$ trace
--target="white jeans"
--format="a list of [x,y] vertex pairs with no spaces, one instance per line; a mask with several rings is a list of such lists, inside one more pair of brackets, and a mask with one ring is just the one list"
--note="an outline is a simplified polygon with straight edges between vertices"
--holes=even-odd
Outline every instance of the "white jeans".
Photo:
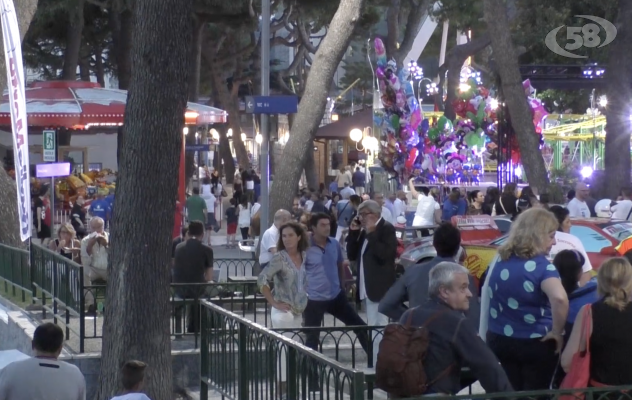
[[[302,322],[302,315],[295,315],[290,312],[285,312],[272,307],[271,310],[271,321],[273,329],[284,329],[301,328]],[[284,351],[280,351],[276,354],[280,359],[280,369],[279,374],[281,383],[286,381],[287,367],[287,347]],[[290,338],[294,335],[291,333],[285,333],[284,336]]]
[[[389,321],[387,316],[378,312],[379,302],[374,302],[365,297],[364,302],[367,318],[367,326],[383,326],[387,325]],[[377,361],[377,357],[379,350],[379,346],[382,339],[382,335],[376,335],[376,331],[372,332],[373,344],[373,366],[375,367]]]

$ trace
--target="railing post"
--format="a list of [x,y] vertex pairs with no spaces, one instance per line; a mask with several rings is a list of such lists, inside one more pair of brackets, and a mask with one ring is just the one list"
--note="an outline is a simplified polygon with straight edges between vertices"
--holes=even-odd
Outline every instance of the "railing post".
[[[297,359],[298,358],[298,354],[297,350],[293,347],[287,345],[287,379],[286,383],[287,387],[287,399],[295,399],[299,398],[298,375],[299,375]],[[309,371],[307,375],[309,381],[310,376]],[[313,366],[308,364],[309,365],[308,370]]]
[[57,324],[57,320],[58,302],[57,300],[59,296],[59,291],[58,268],[58,264],[57,260],[53,257],[51,257],[52,265],[53,266],[52,271],[52,285],[53,316],[53,320],[54,324]]
[[351,382],[350,395],[350,400],[364,400],[364,389],[365,377],[363,372],[354,372],[352,376],[353,376],[353,381]]
[[35,284],[35,264],[33,252],[35,248],[29,239],[29,258],[28,262],[30,273],[30,284],[32,292],[32,303],[36,305],[37,293],[37,288]]
[[208,330],[208,316],[209,310],[203,306],[199,308],[201,313],[200,338],[200,363],[201,361],[200,370],[200,400],[208,400],[208,385],[209,367]]
[[240,322],[239,324],[238,341],[238,400],[248,400],[249,396],[249,378],[248,353],[247,339],[248,333],[248,328],[244,323]]
[[79,328],[80,344],[79,342],[80,349],[80,353],[84,353],[85,329],[85,304],[84,281],[84,267],[80,265],[79,270],[78,284],[79,290]]

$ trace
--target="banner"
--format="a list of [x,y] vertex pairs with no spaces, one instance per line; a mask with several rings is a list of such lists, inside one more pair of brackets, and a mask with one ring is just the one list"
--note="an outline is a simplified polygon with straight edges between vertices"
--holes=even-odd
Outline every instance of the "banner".
[[8,95],[12,126],[14,151],[15,174],[17,186],[17,198],[21,240],[25,242],[31,235],[31,199],[30,192],[28,130],[25,95],[25,81],[19,28],[13,0],[1,0],[1,22],[7,72]]

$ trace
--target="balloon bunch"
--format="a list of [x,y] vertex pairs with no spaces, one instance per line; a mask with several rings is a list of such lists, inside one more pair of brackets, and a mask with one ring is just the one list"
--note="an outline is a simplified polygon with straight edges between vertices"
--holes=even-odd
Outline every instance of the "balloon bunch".
[[403,182],[404,177],[410,174],[419,154],[417,146],[419,142],[418,128],[422,121],[422,113],[409,79],[409,71],[403,68],[398,71],[396,63],[392,60],[387,62],[385,47],[381,39],[376,39],[374,44],[377,60],[376,76],[378,80],[383,112],[374,114],[374,124],[381,129],[380,138],[381,150],[379,154],[380,161],[385,169],[398,175]]

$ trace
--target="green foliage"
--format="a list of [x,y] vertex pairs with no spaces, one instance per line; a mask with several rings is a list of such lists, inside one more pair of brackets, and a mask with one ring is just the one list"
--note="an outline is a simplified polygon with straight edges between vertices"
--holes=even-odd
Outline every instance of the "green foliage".
[[555,113],[567,113],[569,109],[572,114],[584,114],[590,106],[590,102],[591,90],[580,89],[578,90],[546,90],[537,94],[537,97],[542,100],[548,110]]

